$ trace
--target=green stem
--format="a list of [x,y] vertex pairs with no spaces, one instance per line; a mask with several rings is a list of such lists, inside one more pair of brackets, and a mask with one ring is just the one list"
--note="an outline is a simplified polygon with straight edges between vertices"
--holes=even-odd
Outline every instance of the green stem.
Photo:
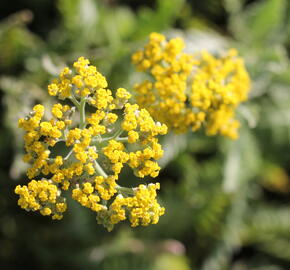
[[93,142],[96,142],[101,143],[107,141],[116,139],[118,141],[126,141],[128,138],[127,137],[121,138],[118,137],[123,133],[123,131],[121,127],[113,136],[105,138],[101,138],[93,139]]
[[80,118],[80,129],[83,129],[84,128],[86,124],[85,113],[85,106],[86,102],[85,98],[82,98],[80,104],[79,108]]
[[128,141],[128,137],[117,137],[116,140],[122,142],[127,142]]
[[119,137],[123,132],[123,129],[120,127],[116,133],[111,137],[109,138],[111,139],[115,139]]
[[71,155],[72,154],[74,149],[72,148],[67,155],[62,159],[67,160],[68,160],[68,159]]
[[116,187],[117,191],[123,195],[127,196],[129,195],[133,196],[131,195],[134,195],[134,189],[132,188],[122,187],[118,185]]
[[80,108],[80,104],[77,100],[73,94],[72,94],[70,98],[72,102],[79,111]]
[[96,160],[94,160],[95,166],[96,171],[102,176],[105,178],[109,177],[108,176],[106,173]]

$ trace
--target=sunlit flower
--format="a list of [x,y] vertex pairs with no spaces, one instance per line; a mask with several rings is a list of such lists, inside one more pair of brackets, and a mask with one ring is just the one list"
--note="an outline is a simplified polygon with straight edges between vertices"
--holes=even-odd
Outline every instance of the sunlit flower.
[[240,125],[239,121],[235,118],[235,112],[238,105],[247,99],[250,88],[250,78],[245,68],[243,60],[239,57],[234,49],[230,50],[224,55],[220,57],[216,57],[204,51],[193,55],[188,54],[183,51],[185,46],[183,40],[179,38],[175,38],[167,41],[164,35],[156,33],[152,33],[148,42],[143,49],[138,51],[132,56],[132,60],[135,65],[137,70],[150,76],[146,79],[135,86],[136,94],[136,100],[140,107],[147,109],[154,119],[166,124],[168,128],[178,133],[182,133],[186,132],[190,129],[195,131],[203,127],[207,135],[213,135],[220,134],[235,139],[238,137],[237,129]]
[[[19,205],[26,210],[39,211],[43,215],[52,216],[53,219],[61,219],[66,207],[65,198],[61,196],[61,190],[70,190],[72,197],[82,205],[97,213],[98,221],[110,230],[120,221],[129,218],[132,226],[155,224],[165,210],[156,202],[156,191],[160,185],[141,185],[137,188],[124,188],[117,184],[121,172],[125,165],[133,169],[135,175],[142,178],[146,176],[157,177],[160,169],[156,161],[164,154],[156,136],[167,134],[167,126],[154,121],[146,109],[139,108],[138,104],[129,104],[130,94],[125,88],[120,88],[115,91],[115,96],[107,87],[107,81],[87,59],[80,57],[74,64],[74,71],[67,67],[62,70],[58,79],[48,86],[49,95],[56,96],[63,100],[68,99],[74,103],[73,107],[57,103],[51,108],[52,119],[45,120],[44,107],[40,104],[35,106],[28,116],[19,120],[19,125],[25,132],[24,138],[26,153],[23,159],[31,165],[26,174],[31,179],[37,177],[46,177],[39,181],[33,180],[26,186],[17,186],[15,192],[20,196]],[[90,105],[92,113],[86,113],[85,107]],[[119,212],[123,213],[122,218],[116,218]],[[57,145],[62,142],[62,153]],[[74,115],[77,108],[78,115]],[[120,202],[120,195],[124,200]]]

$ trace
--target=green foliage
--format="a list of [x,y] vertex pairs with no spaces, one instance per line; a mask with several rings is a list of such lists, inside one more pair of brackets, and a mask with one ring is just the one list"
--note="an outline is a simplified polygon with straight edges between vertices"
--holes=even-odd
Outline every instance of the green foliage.
[[283,0],[266,0],[264,1],[258,1],[252,4],[246,9],[238,14],[239,16],[235,13],[233,15],[231,19],[231,29],[234,36],[240,40],[246,43],[253,45],[265,45],[265,41],[268,44],[279,43],[279,38],[281,38],[281,31],[284,31],[284,26],[286,11],[286,7],[287,1]]
[[[37,1],[30,1],[31,11],[19,11],[15,3],[1,3],[0,7],[9,6],[15,13],[7,13],[0,23],[0,89],[1,93],[0,156],[0,269],[10,269],[24,267],[34,269],[98,269],[102,270],[127,269],[161,270],[165,269],[242,270],[252,269],[263,270],[281,270],[290,268],[290,211],[289,207],[290,179],[290,97],[289,93],[290,75],[289,55],[290,51],[290,3],[285,0],[267,0],[247,1],[243,0],[205,1],[166,0],[146,1],[129,1],[59,0],[52,3],[55,11],[54,24],[49,20],[42,36],[30,21],[37,25],[40,16]],[[48,105],[49,101],[46,92],[46,85],[65,64],[70,63],[81,55],[89,57],[108,78],[111,88],[124,87],[131,89],[138,76],[133,70],[130,63],[130,55],[152,31],[166,31],[170,36],[183,35],[190,51],[209,49],[216,52],[232,46],[238,48],[244,58],[252,79],[252,90],[250,100],[239,108],[238,114],[242,124],[239,141],[232,141],[222,138],[209,138],[200,133],[177,135],[170,134],[162,141],[166,152],[161,162],[163,169],[158,179],[162,187],[161,200],[167,211],[156,226],[132,229],[126,224],[119,226],[115,232],[109,234],[97,225],[93,214],[71,201],[67,217],[61,222],[52,222],[34,213],[26,213],[19,209],[13,191],[16,184],[25,183],[24,166],[22,160],[22,136],[17,127],[17,119],[28,113],[33,104],[40,102]],[[123,176],[128,182],[136,179],[126,171]]]

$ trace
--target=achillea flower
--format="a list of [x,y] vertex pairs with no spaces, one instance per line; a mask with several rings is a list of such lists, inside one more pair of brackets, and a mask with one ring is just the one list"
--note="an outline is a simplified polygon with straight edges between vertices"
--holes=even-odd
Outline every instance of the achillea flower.
[[236,50],[232,49],[226,54],[220,57],[215,57],[207,52],[202,52],[195,55],[186,54],[183,50],[185,46],[183,40],[179,38],[175,38],[167,41],[164,35],[156,33],[152,33],[148,42],[143,49],[138,51],[132,56],[132,60],[138,71],[148,74],[148,79],[140,83],[135,86],[136,94],[136,100],[140,107],[147,109],[154,119],[166,124],[169,128],[178,133],[183,133],[190,129],[195,131],[203,127],[207,135],[213,135],[220,134],[235,139],[238,137],[237,130],[240,124],[235,117],[235,111],[238,105],[247,99],[250,88],[250,78],[245,68],[243,60],[237,56]]
[[[61,219],[66,207],[65,198],[61,196],[61,190],[70,190],[72,198],[84,206],[97,213],[97,219],[99,223],[104,225],[108,230],[112,230],[115,224],[128,217],[132,226],[154,224],[164,212],[164,208],[159,205],[156,200],[156,189],[159,189],[159,184],[146,186],[141,184],[136,188],[127,188],[119,186],[117,182],[120,174],[125,164],[132,168],[136,176],[142,178],[146,176],[157,177],[160,169],[156,161],[162,156],[163,152],[156,136],[167,134],[167,128],[164,124],[156,123],[146,109],[140,109],[137,104],[131,104],[127,101],[131,98],[131,94],[122,88],[116,89],[115,97],[107,87],[107,81],[87,59],[80,57],[74,64],[74,71],[66,67],[62,71],[58,79],[48,86],[49,95],[57,96],[61,99],[70,99],[75,106],[72,107],[58,103],[51,108],[52,118],[44,121],[44,107],[40,104],[35,106],[28,116],[19,120],[19,126],[25,131],[24,140],[27,153],[24,157],[24,161],[30,163],[30,167],[27,172],[28,178],[45,177],[38,181],[33,180],[26,186],[17,186],[14,192],[20,196],[18,204],[26,210],[39,211],[43,215],[52,216],[53,219]],[[66,153],[57,153],[55,145],[61,142],[66,144]],[[85,105],[95,109],[93,113],[86,114]],[[77,108],[80,120],[76,122],[75,112]],[[128,148],[129,143],[132,147]]]

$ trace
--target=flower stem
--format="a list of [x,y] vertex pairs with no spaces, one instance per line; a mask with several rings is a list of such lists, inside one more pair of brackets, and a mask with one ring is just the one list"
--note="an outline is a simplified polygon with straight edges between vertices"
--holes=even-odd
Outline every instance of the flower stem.
[[96,160],[94,160],[95,166],[96,171],[102,176],[105,178],[109,177],[108,176],[106,173]]
[[68,159],[71,155],[72,154],[74,149],[72,148],[67,155],[62,159],[67,160],[68,160]]
[[123,133],[123,131],[121,127],[113,136],[109,137],[101,138],[93,139],[93,142],[96,142],[101,143],[107,141],[116,139],[114,140],[118,141],[127,141],[128,138],[126,137],[122,138],[118,137]]
[[74,105],[75,105],[78,110],[80,109],[80,104],[77,100],[73,94],[72,94],[70,98],[70,99]]
[[117,185],[116,188],[120,194],[121,192],[121,194],[126,196],[130,195],[134,195],[134,190],[135,189],[131,188],[124,187]]
[[117,137],[116,140],[122,142],[127,142],[128,141],[128,137]]
[[80,118],[80,129],[83,129],[84,128],[86,124],[85,113],[85,106],[86,102],[85,98],[82,98],[80,104],[79,108]]

